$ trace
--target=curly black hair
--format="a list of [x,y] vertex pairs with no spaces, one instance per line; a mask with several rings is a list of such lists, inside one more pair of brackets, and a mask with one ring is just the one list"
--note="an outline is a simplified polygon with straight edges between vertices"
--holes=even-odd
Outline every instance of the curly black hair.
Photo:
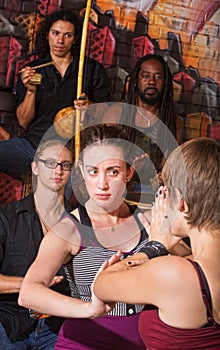
[[80,40],[82,29],[82,19],[78,13],[72,10],[62,10],[54,12],[44,17],[41,21],[36,35],[35,48],[36,53],[40,58],[44,58],[45,56],[49,55],[50,51],[49,44],[47,38],[49,32],[51,27],[56,21],[60,20],[69,22],[73,24],[75,28],[75,42],[72,48],[72,55],[76,57],[79,53],[80,44]]

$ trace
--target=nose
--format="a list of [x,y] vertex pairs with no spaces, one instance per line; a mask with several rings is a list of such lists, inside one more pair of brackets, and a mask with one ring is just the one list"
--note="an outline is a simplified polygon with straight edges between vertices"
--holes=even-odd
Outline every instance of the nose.
[[108,184],[106,174],[102,173],[104,174],[100,174],[98,178],[98,182],[97,184],[98,188],[104,190],[108,188]]
[[57,167],[55,169],[55,173],[57,174],[61,174],[63,170],[62,171],[62,167],[61,164],[57,164]]
[[149,74],[148,80],[148,84],[156,84],[156,79],[155,74]]
[[58,38],[58,42],[59,42],[63,43],[64,41],[64,35],[61,33],[59,33]]

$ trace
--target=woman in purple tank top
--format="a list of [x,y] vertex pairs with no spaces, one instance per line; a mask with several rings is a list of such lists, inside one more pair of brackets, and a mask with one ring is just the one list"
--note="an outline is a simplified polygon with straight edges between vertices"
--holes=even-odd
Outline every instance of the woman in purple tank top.
[[[94,290],[97,296],[105,302],[145,303],[145,307],[139,319],[139,330],[147,350],[190,350],[197,349],[201,350],[220,349],[220,195],[220,143],[214,139],[200,138],[188,141],[174,150],[166,162],[162,172],[164,186],[159,189],[153,208],[151,226],[149,232],[149,241],[139,253],[122,261],[118,262],[120,256],[113,256],[115,264],[108,267],[98,275],[94,285]],[[172,255],[172,249],[183,237],[188,237],[192,250],[192,256],[187,259],[183,257]]]
[[[118,349],[135,350],[144,350],[145,348],[138,331],[138,321],[143,305],[136,305],[125,303],[118,303],[109,305],[98,300],[91,291],[91,285],[96,274],[102,264],[118,251],[122,252],[122,258],[140,251],[148,240],[148,234],[141,221],[148,222],[147,214],[139,209],[131,206],[125,201],[126,187],[134,172],[133,165],[133,144],[128,141],[124,132],[117,126],[100,125],[87,128],[83,133],[81,142],[82,150],[79,161],[82,177],[86,187],[87,199],[75,210],[70,214],[66,214],[58,224],[49,231],[43,240],[37,258],[27,273],[22,286],[19,301],[21,305],[49,315],[61,316],[66,318],[61,329],[55,349],[106,350]],[[48,287],[61,264],[63,264],[70,286],[72,298],[57,293]]]

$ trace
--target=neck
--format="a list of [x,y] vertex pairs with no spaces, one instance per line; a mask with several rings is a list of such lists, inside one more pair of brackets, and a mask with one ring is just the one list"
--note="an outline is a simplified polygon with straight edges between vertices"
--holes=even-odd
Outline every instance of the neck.
[[45,188],[42,188],[38,187],[34,194],[34,199],[36,208],[39,212],[46,213],[49,215],[59,211],[61,213],[64,209],[64,190],[56,192],[57,191],[45,191]]
[[212,255],[214,260],[214,256],[219,256],[220,242],[220,232],[212,233],[214,232],[207,231],[206,229],[202,229],[200,232],[197,228],[192,228],[194,229],[190,229],[188,234],[190,239],[192,252],[194,259],[195,260],[206,259],[206,256],[209,260],[211,255]]
[[155,115],[159,108],[158,104],[152,105],[151,105],[144,103],[138,96],[137,100],[137,104],[136,105],[140,108],[149,112]]
[[151,106],[147,105],[140,101],[137,105],[138,106],[138,110],[136,114],[136,118],[135,121],[136,125],[142,127],[149,127],[155,124],[159,117],[159,108],[156,106]]
[[97,222],[98,223],[98,227],[101,223],[102,227],[111,227],[111,230],[114,231],[114,227],[118,224],[120,223],[121,219],[125,218],[128,215],[127,210],[127,205],[123,202],[117,209],[111,210],[106,210],[102,208],[98,207],[93,203],[91,199],[86,202],[85,206],[89,214],[91,221],[95,223],[95,227]]
[[68,68],[69,64],[73,61],[73,57],[71,53],[70,53],[64,57],[58,57],[52,54],[51,53],[51,57],[54,63],[54,65],[60,73],[63,77],[65,73],[67,68]]

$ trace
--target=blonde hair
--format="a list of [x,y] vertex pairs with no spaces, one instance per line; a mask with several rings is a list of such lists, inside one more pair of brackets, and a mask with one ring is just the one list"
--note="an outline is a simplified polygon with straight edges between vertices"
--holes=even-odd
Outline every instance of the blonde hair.
[[47,140],[45,142],[41,142],[38,147],[35,153],[34,158],[34,160],[36,163],[44,151],[45,149],[58,145],[62,145],[62,146],[67,148],[72,154],[73,156],[73,151],[69,144],[65,141],[62,139],[57,138],[53,139]]
[[[45,149],[58,145],[65,147],[71,152],[73,158],[73,150],[69,143],[68,143],[62,139],[56,138],[54,139],[47,140],[45,141],[40,143],[35,153],[33,162],[34,161],[37,165],[38,161]],[[33,192],[35,192],[37,187],[37,176],[32,173],[32,188]]]
[[176,200],[176,195],[175,188],[179,189],[189,209],[185,217],[188,223],[192,227],[198,227],[200,231],[202,228],[207,227],[211,231],[219,230],[220,226],[220,217],[219,213],[220,203],[220,143],[214,139],[206,138],[198,138],[186,142],[173,151],[165,163],[162,173],[164,183],[168,189],[171,203]]

